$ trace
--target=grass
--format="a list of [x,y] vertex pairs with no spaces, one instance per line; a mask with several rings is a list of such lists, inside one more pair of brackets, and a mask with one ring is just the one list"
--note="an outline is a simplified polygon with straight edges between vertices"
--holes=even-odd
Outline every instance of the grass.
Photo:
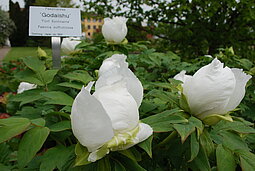
[[[20,59],[20,58],[28,56],[37,56],[37,47],[12,47],[3,60],[7,62],[8,61]],[[41,48],[46,51],[47,54],[51,56],[52,53],[50,48],[42,47]]]

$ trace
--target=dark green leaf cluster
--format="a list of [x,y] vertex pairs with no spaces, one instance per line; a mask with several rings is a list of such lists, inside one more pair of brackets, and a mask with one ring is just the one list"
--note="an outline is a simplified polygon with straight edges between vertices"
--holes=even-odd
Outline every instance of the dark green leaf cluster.
[[[131,27],[128,37],[129,40],[146,40],[141,35],[145,32],[154,36],[154,40],[156,49],[164,52],[170,50],[174,51],[187,59],[194,58],[208,54],[212,55],[216,53],[218,49],[232,46],[237,53],[238,54],[247,58],[252,59],[254,55],[255,33],[255,14],[254,10],[255,6],[255,2],[242,0],[238,1],[234,0],[223,0],[219,1],[209,0],[194,0],[190,1],[184,0],[173,0],[169,1],[155,0],[151,1],[139,0],[130,0],[132,1],[119,0],[115,2],[108,0],[103,1],[97,0],[84,0],[84,4],[88,7],[86,11],[95,13],[103,17],[124,16],[129,19],[128,27]],[[147,22],[147,27],[142,26],[141,22]],[[135,39],[134,36],[142,39]]]
[[[0,170],[59,170],[63,171],[78,170],[134,171],[147,170],[151,171],[158,170],[230,170],[255,170],[255,146],[254,142],[255,138],[254,119],[254,86],[248,86],[246,97],[239,107],[241,110],[232,113],[234,122],[222,121],[212,126],[207,125],[197,118],[190,115],[187,102],[181,91],[181,82],[173,79],[174,75],[185,69],[191,75],[201,67],[211,62],[212,58],[202,57],[184,62],[179,56],[170,51],[164,53],[148,48],[149,42],[140,42],[117,45],[108,45],[104,42],[93,44],[84,41],[76,47],[81,50],[66,58],[62,59],[62,68],[58,70],[51,70],[51,62],[49,58],[28,57],[24,58],[21,64],[17,64],[18,69],[12,73],[7,67],[15,64],[3,64],[3,68],[8,72],[0,72],[0,78],[11,78],[9,84],[1,83],[1,94],[5,91],[15,92],[19,82],[23,81],[38,85],[36,89],[27,90],[19,94],[13,93],[0,98],[1,107],[0,113],[7,113],[12,117],[5,119],[0,119]],[[126,150],[111,152],[103,158],[93,163],[86,161],[89,153],[86,147],[82,146],[72,134],[70,116],[73,100],[83,86],[87,85],[90,81],[97,80],[99,68],[104,60],[114,54],[126,54],[129,67],[142,82],[144,89],[144,98],[139,110],[141,122],[147,123],[155,130],[151,137],[137,145]],[[236,55],[228,48],[215,55],[230,67],[244,68],[249,74],[254,75],[254,64],[249,60]],[[255,84],[252,79],[250,84]],[[251,122],[244,120],[248,118]]]

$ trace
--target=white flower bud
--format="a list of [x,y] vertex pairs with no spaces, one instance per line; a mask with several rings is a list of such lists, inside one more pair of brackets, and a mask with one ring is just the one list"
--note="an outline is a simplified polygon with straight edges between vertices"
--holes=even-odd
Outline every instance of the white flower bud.
[[108,18],[106,18],[104,19],[104,23],[102,27],[102,33],[107,42],[121,43],[123,41],[127,34],[127,28],[126,24],[127,20],[125,17],[113,17],[112,19]]
[[192,114],[201,119],[214,114],[223,115],[230,111],[234,109],[239,105],[245,94],[245,86],[247,82],[251,79],[251,76],[246,74],[240,69],[235,68],[231,69],[227,67],[223,67],[223,63],[221,63],[216,57],[211,63],[201,68],[192,76],[186,75],[183,71],[175,76],[174,78],[178,80],[183,81],[183,93],[186,97],[191,113]]

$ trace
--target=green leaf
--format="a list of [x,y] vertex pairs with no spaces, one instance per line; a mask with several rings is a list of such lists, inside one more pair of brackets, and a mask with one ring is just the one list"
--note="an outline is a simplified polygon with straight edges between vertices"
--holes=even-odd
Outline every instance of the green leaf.
[[158,133],[163,132],[169,132],[174,130],[172,125],[168,122],[159,122],[161,123],[156,123],[149,125],[152,127],[153,131],[154,132]]
[[193,117],[190,117],[188,121],[189,121],[189,123],[194,125],[197,129],[199,134],[197,135],[199,135],[203,132],[204,126],[201,120],[196,118],[192,116]]
[[183,144],[184,142],[191,133],[195,131],[195,127],[193,123],[191,122],[187,122],[189,123],[178,124],[174,124],[173,127],[178,133],[181,137],[181,140]]
[[51,83],[53,80],[58,71],[59,70],[49,70],[45,71],[42,73],[41,74],[43,81],[45,85]]
[[63,75],[63,77],[68,79],[73,80],[80,81],[85,85],[90,81],[94,80],[93,79],[86,71],[81,70],[78,70],[71,72],[65,75]]
[[216,151],[217,166],[217,170],[220,171],[232,171],[236,170],[235,167],[236,169],[236,164],[235,160],[234,155],[232,152],[227,149],[223,147],[224,146],[220,144],[220,145],[217,146]]
[[114,171],[126,171],[125,167],[119,162],[120,161],[115,160],[114,161],[115,166]]
[[80,90],[81,90],[81,89],[83,85],[84,84],[79,83],[69,82],[65,82],[61,83],[57,84],[57,85],[70,88],[74,88]]
[[136,171],[147,171],[139,165],[136,161],[129,159],[129,158],[122,155],[121,154],[118,158],[118,161],[127,169],[125,170]]
[[50,99],[43,104],[52,104],[65,105],[72,106],[73,100],[73,98],[65,93],[64,92],[56,91],[53,91],[49,92],[44,92],[40,94],[43,96],[48,98]]
[[27,82],[33,84],[39,85],[40,86],[44,86],[44,82],[40,79],[42,78],[39,78],[37,74],[30,70],[23,70],[25,71],[21,71],[17,73],[14,75],[16,79],[21,80],[19,81]]
[[33,119],[41,118],[41,115],[43,111],[42,112],[42,108],[37,108],[30,106],[23,106],[21,110],[16,112],[16,114],[21,116],[22,117],[30,119],[30,120]]
[[207,130],[204,130],[202,134],[200,136],[200,143],[201,145],[204,149],[208,156],[210,156],[215,150],[214,144],[209,133],[208,134]]
[[43,90],[37,90],[39,89],[34,90],[34,89],[32,90],[28,90],[23,92],[23,93],[15,95],[16,96],[11,96],[10,101],[22,102],[20,103],[20,107],[21,106],[25,104],[33,102],[37,100],[39,100],[44,97],[39,93],[43,92]]
[[108,157],[105,157],[101,159],[97,162],[97,171],[110,171],[111,169],[111,167],[110,162]]
[[180,105],[181,108],[185,111],[189,113],[190,113],[190,109],[186,98],[184,94],[182,93],[181,92],[181,97],[179,101]]
[[151,83],[151,84],[158,87],[170,89],[170,90],[174,88],[170,83],[164,83],[158,82],[155,82]]
[[12,170],[11,167],[12,166],[6,166],[1,163],[0,164],[0,170],[3,171],[8,171]]
[[0,163],[8,163],[10,159],[10,157],[9,157],[12,151],[9,145],[10,144],[4,143],[0,143],[0,155],[1,153],[0,158]]
[[243,58],[241,59],[236,59],[240,64],[241,66],[247,70],[250,70],[252,68],[253,64],[250,60]]
[[198,155],[199,151],[199,143],[197,139],[196,134],[194,131],[191,135],[190,147],[191,151],[191,156],[189,161],[187,162],[190,162]]
[[142,119],[142,122],[149,124],[152,127],[154,132],[165,132],[172,131],[173,129],[171,124],[176,123],[183,123],[188,122],[188,120],[179,114],[183,112],[176,108],[177,109],[168,110],[158,114],[150,116],[146,118]]
[[248,151],[241,151],[237,152],[239,153],[241,165],[242,170],[247,171],[251,171],[255,170],[255,155],[252,153]]
[[152,158],[152,142],[153,136],[151,136],[144,141],[138,144],[138,146],[142,148],[144,150],[145,150],[148,155]]
[[127,157],[131,159],[132,160],[136,161],[140,161],[141,160],[141,156],[140,152],[139,152],[134,148],[129,148],[129,149],[118,151],[118,152]]
[[248,146],[244,140],[238,135],[234,133],[225,131],[224,132],[220,132],[220,136],[222,137],[222,143],[224,146],[229,148],[230,150],[235,151],[241,150],[248,151],[250,150]]
[[196,158],[190,163],[190,165],[192,169],[192,170],[203,171],[209,171],[211,170],[209,161],[207,156],[203,148],[203,147],[198,148],[200,149],[198,154]]
[[[69,120],[70,120],[70,114],[69,114],[62,112],[50,112],[52,113],[48,113],[47,116],[52,115],[62,116],[63,117]],[[69,105],[68,107],[70,107]],[[67,107],[67,106],[66,105],[66,107]]]
[[45,71],[45,67],[43,62],[38,59],[40,58],[36,57],[34,57],[28,56],[30,57],[25,57],[24,56],[23,61],[26,65],[28,67],[32,70],[36,72],[43,73],[41,72]]
[[[180,115],[173,115],[176,114],[180,113],[183,111],[177,108],[174,109],[165,111],[161,113],[156,114],[143,119],[142,118],[142,122],[146,123],[151,125],[152,124],[160,122],[165,122],[163,121],[168,120],[172,123],[182,123],[187,122],[189,121]],[[169,120],[169,117],[173,117],[171,118]]]
[[140,105],[139,109],[142,113],[146,113],[151,111],[157,108],[158,106],[153,103],[155,102],[147,100],[143,100],[141,106]]
[[214,131],[227,130],[232,130],[236,132],[244,134],[244,133],[248,134],[251,133],[255,133],[255,129],[249,126],[243,122],[236,121],[232,122],[224,121],[222,121],[215,126],[214,127]]
[[71,129],[71,122],[69,121],[59,121],[61,122],[57,122],[57,123],[50,126],[49,127],[52,132],[57,132],[66,130]]
[[43,155],[41,160],[40,171],[52,171],[57,168],[59,169],[57,170],[62,170],[62,167],[67,163],[71,156],[72,157],[74,153],[74,146],[65,147],[63,146],[57,146],[52,148],[51,148],[46,151],[44,155]]
[[26,166],[32,159],[41,148],[48,136],[50,131],[48,128],[44,127],[36,127],[29,130],[29,131],[25,133],[20,142],[18,152],[18,160],[19,168],[22,168]]
[[46,122],[43,118],[39,118],[31,120],[31,122],[32,124],[37,126],[44,127]]
[[80,166],[89,164],[92,163],[88,161],[89,152],[88,152],[87,148],[83,146],[79,143],[77,143],[75,147],[75,151],[76,157],[75,162],[75,166]]
[[176,95],[170,92],[165,92],[158,90],[154,90],[150,91],[147,95],[149,95],[160,99],[164,102],[167,103],[172,102],[174,104],[178,104],[178,99]]
[[20,134],[26,130],[30,125],[31,123],[29,119],[25,118],[21,118],[9,117],[11,118],[4,119],[0,119],[0,143],[1,143],[11,138]]

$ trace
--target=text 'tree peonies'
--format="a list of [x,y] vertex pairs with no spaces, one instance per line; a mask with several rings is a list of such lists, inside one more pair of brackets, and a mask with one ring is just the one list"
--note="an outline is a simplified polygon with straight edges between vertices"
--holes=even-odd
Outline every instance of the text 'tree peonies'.
[[213,116],[218,117],[224,117],[224,115],[233,110],[239,105],[245,94],[245,87],[251,76],[244,73],[241,69],[224,67],[222,63],[216,58],[211,62],[211,63],[199,69],[193,76],[185,75],[185,70],[176,75],[174,79],[182,81],[183,93],[185,96],[190,109],[190,113],[200,119],[205,120],[210,122],[210,116],[213,123]]
[[139,114],[138,109],[141,103],[143,96],[143,88],[141,83],[131,70],[128,67],[128,63],[125,61],[127,56],[116,54],[104,61],[99,70],[99,78],[95,85],[95,92],[91,95],[90,91],[93,84],[91,81],[84,89],[84,86],[75,99],[72,107],[71,118],[72,129],[75,136],[83,146],[87,147],[89,153],[88,161],[93,162],[102,158],[111,151],[124,150],[148,138],[153,133],[152,129],[149,125],[139,122]]
[[104,23],[102,27],[102,33],[104,37],[107,42],[117,43],[121,43],[125,38],[127,34],[127,28],[126,23],[128,19],[127,19],[124,17],[113,17],[112,19],[108,18],[106,18],[104,19]]

